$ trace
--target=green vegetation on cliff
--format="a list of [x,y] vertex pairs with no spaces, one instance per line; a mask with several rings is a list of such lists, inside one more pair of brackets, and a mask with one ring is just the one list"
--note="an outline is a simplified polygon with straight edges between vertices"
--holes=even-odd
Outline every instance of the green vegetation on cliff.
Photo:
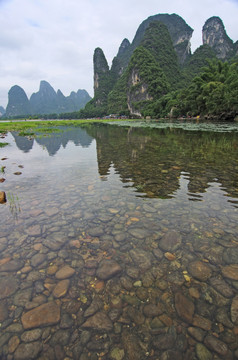
[[145,34],[141,44],[144,47],[151,53],[158,64],[163,71],[170,85],[176,86],[181,77],[178,61],[177,55],[174,49],[173,44],[169,32],[167,28],[163,23],[158,21],[153,21],[148,27],[145,32]]

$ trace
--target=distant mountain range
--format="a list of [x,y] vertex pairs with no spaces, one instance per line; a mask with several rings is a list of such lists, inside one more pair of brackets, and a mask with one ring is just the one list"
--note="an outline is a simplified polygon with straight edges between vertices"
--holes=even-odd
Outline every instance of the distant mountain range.
[[[68,97],[64,96],[62,92],[59,90],[56,92],[50,84],[46,81],[41,81],[39,91],[31,95],[29,100],[24,90],[20,86],[16,85],[12,87],[9,91],[8,96],[8,104],[4,116],[9,117],[22,116],[51,114],[55,114],[73,112],[82,109],[91,98],[86,90],[79,90],[76,92],[72,91]],[[5,110],[0,107],[0,114]]]

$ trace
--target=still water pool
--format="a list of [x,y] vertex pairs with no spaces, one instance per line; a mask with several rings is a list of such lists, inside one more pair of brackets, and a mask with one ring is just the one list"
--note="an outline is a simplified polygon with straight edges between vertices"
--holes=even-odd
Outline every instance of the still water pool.
[[32,138],[20,136],[15,132],[8,133],[4,140],[10,144],[0,150],[1,177],[6,180],[0,184],[0,191],[5,191],[8,201],[0,206],[0,359],[50,359],[175,360],[238,359],[238,124],[146,123],[124,123],[117,124],[97,124],[80,127],[60,127],[54,135]]

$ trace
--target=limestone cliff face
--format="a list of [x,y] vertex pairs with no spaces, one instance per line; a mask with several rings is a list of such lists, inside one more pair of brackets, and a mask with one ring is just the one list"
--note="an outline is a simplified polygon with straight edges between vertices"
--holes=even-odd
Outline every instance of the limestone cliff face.
[[142,79],[137,69],[133,68],[129,75],[128,82],[127,102],[128,108],[131,114],[141,117],[141,113],[140,111],[136,105],[137,102],[146,101],[152,100],[153,98],[148,92],[148,86],[146,82]]
[[27,115],[31,114],[31,108],[30,103],[25,92],[20,86],[16,85],[15,85],[9,90],[8,95],[8,104],[6,110],[6,116],[10,117],[13,116],[23,115]]
[[105,56],[101,48],[96,48],[94,52],[93,60],[94,72],[94,103],[96,106],[100,106],[104,104],[107,100],[107,95],[111,88],[111,76],[108,64]]
[[228,37],[223,23],[221,19],[218,17],[210,17],[205,23],[202,30],[203,44],[207,44],[208,45],[215,51],[216,55],[218,58],[223,60],[227,59],[234,54],[235,47],[232,40]]

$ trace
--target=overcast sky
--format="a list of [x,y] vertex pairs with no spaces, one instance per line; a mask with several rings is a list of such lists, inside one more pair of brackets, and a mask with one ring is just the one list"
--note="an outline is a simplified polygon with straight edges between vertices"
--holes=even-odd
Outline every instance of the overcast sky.
[[93,96],[93,52],[96,47],[101,47],[110,65],[113,58],[117,53],[119,47],[125,36],[131,42],[140,23],[148,17],[160,13],[175,13],[181,16],[194,30],[192,41],[192,52],[202,43],[202,28],[206,20],[212,16],[219,16],[223,20],[228,36],[234,41],[238,41],[238,0],[121,0],[0,0],[0,105],[6,107],[8,100],[8,91],[14,85],[19,85],[24,89],[28,97],[39,90],[40,80],[47,80],[57,92],[58,88],[67,96],[72,90],[85,89]]

